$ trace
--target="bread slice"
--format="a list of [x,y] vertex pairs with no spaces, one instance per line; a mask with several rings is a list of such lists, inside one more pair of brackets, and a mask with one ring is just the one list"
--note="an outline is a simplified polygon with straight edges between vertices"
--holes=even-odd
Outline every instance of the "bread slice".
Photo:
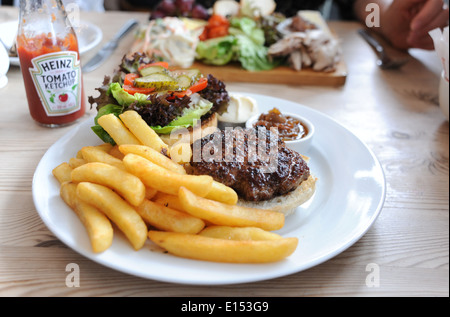
[[224,17],[231,16],[236,16],[239,14],[240,10],[240,4],[237,2],[233,0],[219,0],[214,3],[213,10],[214,14],[224,16]]
[[270,15],[275,11],[276,7],[276,2],[273,0],[242,0],[240,1],[241,9],[241,13],[244,15],[254,17],[268,16]]
[[286,217],[294,213],[298,207],[306,202],[313,197],[316,187],[317,178],[311,174],[307,180],[302,182],[295,190],[287,194],[273,198],[271,200],[255,202],[239,199],[237,205],[253,208],[271,210],[283,213]]

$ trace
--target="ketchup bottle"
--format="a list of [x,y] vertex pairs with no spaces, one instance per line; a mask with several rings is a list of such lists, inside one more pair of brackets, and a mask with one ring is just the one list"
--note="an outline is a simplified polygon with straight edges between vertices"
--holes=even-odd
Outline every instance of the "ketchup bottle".
[[58,127],[72,123],[81,118],[85,113],[85,103],[79,52],[77,37],[70,23],[61,0],[20,0],[19,28],[17,38],[17,50],[24,81],[29,110],[32,118],[38,123],[47,127]]

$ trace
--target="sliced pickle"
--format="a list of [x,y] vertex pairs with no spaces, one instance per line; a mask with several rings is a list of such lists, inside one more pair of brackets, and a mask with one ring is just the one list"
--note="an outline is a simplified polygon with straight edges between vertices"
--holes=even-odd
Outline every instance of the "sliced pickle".
[[183,91],[188,89],[192,85],[192,81],[190,77],[186,75],[181,75],[177,77],[177,82],[179,90]]
[[156,91],[167,90],[171,91],[178,90],[178,84],[176,80],[172,77],[166,74],[162,73],[155,73],[148,76],[137,78],[134,83],[136,87],[143,88],[155,88]]
[[192,83],[194,83],[198,81],[202,76],[202,74],[199,69],[185,69],[181,70],[176,70],[172,71],[172,73],[173,75],[178,77],[179,76],[185,75],[189,77],[190,78]]
[[139,71],[143,78],[144,77],[149,76],[149,75],[157,73],[167,73],[167,69],[161,66],[158,66],[154,65],[156,66],[151,66],[144,68]]

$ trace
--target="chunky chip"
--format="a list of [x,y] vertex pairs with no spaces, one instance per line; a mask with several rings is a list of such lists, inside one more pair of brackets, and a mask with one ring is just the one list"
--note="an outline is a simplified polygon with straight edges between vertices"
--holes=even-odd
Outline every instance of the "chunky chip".
[[87,182],[82,182],[77,185],[77,195],[82,201],[95,207],[104,213],[126,236],[135,250],[141,249],[147,239],[147,226],[140,216],[133,207],[111,189],[105,186]]
[[184,210],[188,213],[196,217],[206,220],[212,224],[228,226],[247,227],[257,227],[269,231],[281,229],[284,225],[285,218],[283,214],[275,211],[258,209],[234,205],[230,205],[200,197],[191,192],[187,188],[181,187],[178,195]]
[[172,254],[176,256],[199,260],[216,262],[239,263],[266,263],[279,261],[291,255],[296,249],[298,242],[298,238],[283,238],[271,240],[255,241],[229,240],[207,237],[198,235],[170,232],[155,231],[151,230],[148,234],[150,240]]

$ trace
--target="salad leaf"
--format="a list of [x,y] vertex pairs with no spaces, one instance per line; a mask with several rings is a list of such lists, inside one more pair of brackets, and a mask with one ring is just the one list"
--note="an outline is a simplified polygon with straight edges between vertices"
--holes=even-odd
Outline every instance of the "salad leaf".
[[203,60],[204,63],[209,64],[220,66],[228,64],[232,60],[234,56],[234,48],[236,44],[236,38],[233,36],[226,36],[224,37],[215,38],[204,41],[199,42],[196,50],[198,59]]
[[263,29],[258,28],[257,23],[253,20],[247,17],[241,18],[235,18],[231,19],[229,33],[237,36],[240,35],[245,35],[253,41],[256,45],[260,46],[264,46],[265,42],[265,37]]
[[265,42],[265,36],[264,32],[253,19],[246,17],[236,17],[231,19],[228,36],[211,39],[198,43],[197,52],[198,58],[205,63],[219,66],[227,64],[232,61],[239,61],[244,69],[251,71],[259,71],[272,69],[278,65],[278,63],[269,59],[267,52],[268,48],[264,46]]
[[111,136],[98,124],[98,120],[101,116],[109,114],[113,114],[117,116],[118,117],[122,112],[124,107],[113,104],[109,104],[100,108],[94,120],[95,125],[91,127],[93,131],[100,139],[106,143],[111,143],[109,144],[115,145],[115,142]]
[[192,96],[192,104],[196,106],[189,108],[185,108],[182,115],[178,118],[173,121],[168,125],[164,127],[158,126],[151,128],[156,132],[160,134],[168,134],[181,128],[189,128],[195,125],[196,122],[200,120],[202,116],[208,113],[213,107],[213,103],[201,97],[197,93]]
[[271,70],[277,65],[268,58],[268,53],[267,55],[268,48],[264,46],[265,40],[264,30],[260,29],[255,21],[247,17],[240,18],[235,18],[231,19],[230,24],[231,26],[229,32],[235,36],[237,40],[237,57],[244,69],[251,71]]
[[91,105],[91,109],[95,104],[96,106],[97,111],[98,110],[104,106],[111,104],[116,103],[116,100],[112,97],[109,89],[110,87],[111,79],[109,76],[105,76],[104,79],[103,83],[101,87],[94,89],[96,90],[100,93],[98,97],[89,96],[88,101]]
[[245,36],[241,35],[237,37],[238,41],[238,58],[243,67],[247,70],[252,71],[270,70],[274,68],[277,64],[270,60],[269,59],[267,54],[268,48],[256,44],[249,38]]
[[109,89],[110,93],[119,104],[120,105],[124,107],[128,107],[130,105],[134,103],[136,103],[139,105],[146,105],[152,103],[148,100],[148,95],[139,93],[136,93],[133,95],[130,94],[123,89],[119,83],[111,83]]
[[[96,133],[98,137],[107,143],[116,144],[109,134],[98,124],[98,118],[104,115],[114,113],[118,118],[120,114],[131,106],[131,109],[137,109],[141,106],[148,105],[152,103],[145,94],[138,94],[132,95],[128,93],[117,83],[112,83],[110,86],[109,92],[119,104],[108,104],[99,109],[97,115],[94,120],[95,124],[91,129]],[[190,98],[190,106],[185,108],[179,117],[175,119],[166,126],[152,126],[151,128],[156,132],[160,134],[168,134],[177,129],[182,128],[188,128],[192,126],[213,108],[213,103],[202,97],[198,94],[193,94]]]
[[136,73],[138,72],[138,68],[143,64],[148,64],[152,62],[152,61],[145,53],[141,53],[137,52],[130,57],[126,55],[122,58],[121,64],[119,66],[122,71],[126,73]]

